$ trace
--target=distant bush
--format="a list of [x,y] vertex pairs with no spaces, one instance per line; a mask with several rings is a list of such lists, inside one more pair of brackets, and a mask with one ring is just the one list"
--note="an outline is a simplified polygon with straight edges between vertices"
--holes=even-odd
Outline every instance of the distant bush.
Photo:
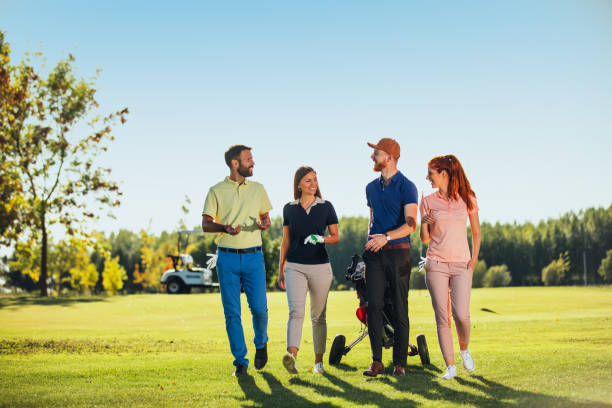
[[548,265],[542,269],[542,281],[546,286],[559,285],[565,282],[566,273],[570,270],[570,264],[568,252],[567,251],[561,254],[560,254],[558,259],[554,260]]
[[418,266],[416,266],[411,269],[410,283],[409,285],[410,289],[424,289],[426,288],[425,281],[425,274],[424,270],[420,271]]
[[483,286],[483,279],[487,271],[487,265],[485,261],[483,260],[479,260],[481,261],[478,261],[475,267],[473,272],[472,285],[473,288],[479,288]]
[[522,286],[538,286],[542,285],[541,277],[536,275],[529,275],[524,277],[524,285]]
[[605,282],[612,282],[612,248],[606,252],[606,257],[602,261],[600,266],[598,269],[598,274],[602,277]]
[[119,263],[119,257],[117,256],[106,261],[103,273],[103,286],[106,291],[110,294],[114,294],[123,288],[123,281],[127,279],[126,271]]
[[511,281],[511,275],[508,268],[505,264],[503,265],[498,265],[490,267],[487,271],[482,280],[483,287],[504,287],[509,285]]

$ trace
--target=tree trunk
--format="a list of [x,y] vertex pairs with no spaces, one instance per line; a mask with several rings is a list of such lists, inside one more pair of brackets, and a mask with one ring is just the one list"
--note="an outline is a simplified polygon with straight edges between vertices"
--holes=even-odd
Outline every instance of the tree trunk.
[[47,233],[46,229],[45,216],[44,211],[41,217],[42,233],[41,258],[41,269],[39,279],[41,293],[40,291],[40,296],[44,297],[48,296],[47,289],[47,275],[48,277],[47,268],[47,258],[48,244]]

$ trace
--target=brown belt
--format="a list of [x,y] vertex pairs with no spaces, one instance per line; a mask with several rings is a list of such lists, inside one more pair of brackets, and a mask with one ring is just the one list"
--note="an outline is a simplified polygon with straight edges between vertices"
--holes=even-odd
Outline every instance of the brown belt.
[[401,243],[387,244],[380,249],[384,250],[405,249],[410,249],[410,243],[408,242],[399,242]]

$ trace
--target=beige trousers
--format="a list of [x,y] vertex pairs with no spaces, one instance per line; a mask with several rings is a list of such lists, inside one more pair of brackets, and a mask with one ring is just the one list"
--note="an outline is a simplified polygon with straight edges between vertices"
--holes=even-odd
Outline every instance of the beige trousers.
[[326,320],[326,303],[333,276],[330,263],[311,265],[287,262],[285,268],[285,281],[289,310],[289,320],[287,326],[287,347],[295,347],[299,349],[305,312],[306,292],[310,291],[310,307],[312,326],[314,350],[315,354],[323,354],[325,351],[327,331]]
[[455,322],[457,334],[461,349],[467,348],[470,336],[470,320],[469,307],[473,273],[468,267],[467,262],[455,263],[447,263],[428,259],[425,266],[426,276],[426,283],[430,293],[437,325],[437,331],[440,348],[447,365],[454,360],[453,344],[450,317],[450,307]]

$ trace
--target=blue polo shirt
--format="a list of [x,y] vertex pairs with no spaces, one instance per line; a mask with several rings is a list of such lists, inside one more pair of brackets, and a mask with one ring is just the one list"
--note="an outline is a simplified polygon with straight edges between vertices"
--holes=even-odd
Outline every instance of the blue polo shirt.
[[[368,184],[366,190],[367,205],[372,209],[372,221],[369,231],[369,235],[378,234],[385,234],[389,231],[394,230],[406,223],[404,208],[406,204],[418,204],[418,198],[417,189],[414,183],[409,180],[399,171],[390,179],[389,184],[385,185],[382,175]],[[410,237],[407,236],[402,238],[389,241],[391,243],[410,242]]]

